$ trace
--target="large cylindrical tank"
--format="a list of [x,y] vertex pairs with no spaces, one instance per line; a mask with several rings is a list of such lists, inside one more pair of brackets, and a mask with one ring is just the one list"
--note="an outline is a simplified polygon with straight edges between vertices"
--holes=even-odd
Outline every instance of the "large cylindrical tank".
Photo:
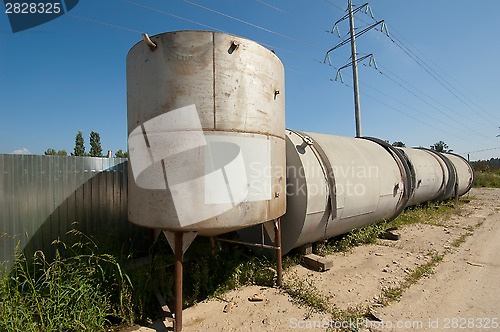
[[450,153],[443,153],[444,156],[448,158],[453,165],[456,173],[456,195],[460,196],[468,192],[471,188],[473,184],[474,180],[474,174],[473,169],[471,165],[467,160],[460,156],[456,154]]
[[417,205],[429,201],[435,200],[444,195],[449,176],[447,166],[441,157],[435,152],[423,149],[399,148],[399,150],[403,152],[410,167],[412,178],[412,192],[407,206]]
[[329,238],[372,223],[396,217],[404,208],[409,197],[407,188],[409,180],[409,172],[394,148],[386,146],[380,141],[374,140],[287,131],[287,212],[282,219],[282,253],[305,244]]
[[282,63],[274,53],[253,41],[228,34],[204,31],[178,31],[151,36],[150,42],[142,41],[133,46],[127,57],[127,87],[129,166],[129,218],[133,223],[152,228],[173,231],[195,231],[202,235],[216,235],[274,219],[285,213],[285,168],[284,69]]

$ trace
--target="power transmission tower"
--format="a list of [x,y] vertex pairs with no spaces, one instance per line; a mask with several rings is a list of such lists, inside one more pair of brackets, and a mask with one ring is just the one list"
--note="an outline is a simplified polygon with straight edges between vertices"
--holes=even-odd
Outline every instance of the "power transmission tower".
[[340,38],[340,35],[337,24],[348,18],[350,27],[350,37],[339,43],[326,52],[324,63],[327,59],[331,65],[330,56],[330,52],[350,42],[351,46],[351,63],[338,69],[337,76],[341,77],[340,70],[349,66],[352,66],[353,77],[354,97],[356,132],[356,137],[361,137],[362,135],[360,105],[359,94],[358,73],[357,64],[370,56],[370,65],[374,63],[373,54],[357,59],[356,44],[356,38],[381,24],[381,31],[385,31],[388,36],[387,29],[383,20],[377,22],[359,32],[355,32],[354,14],[363,10],[373,18],[373,13],[372,13],[368,3],[353,9],[352,0],[348,0],[348,13],[336,22],[335,23],[332,29],[332,33],[336,30]]

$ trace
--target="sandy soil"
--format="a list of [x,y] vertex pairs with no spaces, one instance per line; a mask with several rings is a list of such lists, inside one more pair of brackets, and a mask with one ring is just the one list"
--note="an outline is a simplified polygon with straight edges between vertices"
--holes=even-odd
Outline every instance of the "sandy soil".
[[[286,273],[285,278],[297,277],[307,280],[334,305],[341,309],[369,306],[379,320],[362,319],[356,322],[356,327],[362,331],[396,331],[408,329],[427,331],[450,331],[463,330],[467,331],[500,330],[500,189],[473,189],[470,194],[472,200],[460,209],[459,213],[437,225],[419,224],[406,227],[400,231],[402,238],[398,241],[380,240],[377,244],[358,247],[348,253],[329,256],[334,262],[333,268],[324,272],[316,272],[301,266],[296,266]],[[183,331],[285,331],[308,330],[321,331],[328,330],[328,324],[335,326],[348,322],[333,322],[328,314],[321,314],[296,303],[285,293],[278,289],[253,286],[226,293],[223,298],[202,302],[183,311]],[[398,287],[411,270],[428,262],[430,250],[445,254],[443,261],[435,268],[435,273],[424,277],[405,291],[400,301],[383,306],[379,304],[382,292],[389,287]],[[127,331],[162,331],[171,330],[172,323],[157,322],[153,326],[127,329]],[[467,227],[474,227],[473,234],[458,248],[452,245],[453,241],[468,232]],[[263,300],[256,302],[248,300],[255,295]]]

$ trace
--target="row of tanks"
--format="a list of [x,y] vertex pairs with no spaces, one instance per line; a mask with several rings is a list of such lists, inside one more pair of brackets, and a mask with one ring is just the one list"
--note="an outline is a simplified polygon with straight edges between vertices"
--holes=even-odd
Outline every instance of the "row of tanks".
[[143,35],[143,40],[132,47],[127,56],[127,100],[129,167],[128,178],[128,215],[131,222],[164,233],[174,252],[175,280],[174,290],[175,298],[175,331],[182,330],[182,256],[197,235],[212,236],[237,231],[244,242],[256,245],[259,238],[261,248],[275,249],[277,264],[277,286],[281,284],[281,257],[294,248],[338,235],[363,226],[396,217],[408,206],[430,201],[457,197],[469,191],[474,179],[471,165],[460,156],[421,149],[396,148],[381,140],[365,137],[355,138],[303,132],[285,129],[285,93],[283,64],[273,52],[253,41],[225,33],[206,31],[178,31],[151,36]]
[[285,129],[285,96],[283,64],[274,53],[254,41],[224,33],[205,31],[177,31],[147,37],[132,48],[127,57],[127,82],[129,166],[129,219],[134,223],[150,228],[172,232],[194,232],[199,235],[213,236],[236,230],[247,240],[257,237],[258,229],[250,227],[282,216],[282,254],[302,245],[338,235],[362,226],[396,217],[405,207],[429,201],[446,199],[467,193],[473,181],[473,172],[469,163],[458,155],[421,149],[396,148],[378,139],[365,137],[355,138],[303,132]]
[[[370,224],[395,218],[407,207],[430,201],[445,200],[465,194],[471,188],[473,181],[473,169],[467,161],[458,155],[438,152],[422,148],[397,148],[381,140],[367,137],[359,138],[344,137],[288,130],[286,143],[287,169],[287,213],[281,218],[282,234],[282,253],[284,254],[297,247],[333,237]],[[255,241],[258,237],[258,228],[253,227],[239,232],[247,241]]]

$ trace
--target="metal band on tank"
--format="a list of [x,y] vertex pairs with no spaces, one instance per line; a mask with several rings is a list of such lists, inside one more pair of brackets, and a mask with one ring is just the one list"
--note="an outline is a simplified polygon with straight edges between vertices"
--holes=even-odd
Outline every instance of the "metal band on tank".
[[456,196],[457,178],[457,173],[455,168],[453,164],[446,156],[441,153],[428,148],[418,147],[417,149],[425,150],[437,156],[444,162],[448,170],[448,181],[445,187],[445,190],[443,194],[436,198],[436,201],[444,200],[452,197]]
[[365,139],[371,141],[380,145],[392,155],[399,167],[401,172],[403,172],[404,185],[403,192],[403,196],[396,207],[395,214],[389,219],[391,220],[395,218],[406,208],[409,201],[414,190],[414,183],[412,179],[412,170],[407,162],[408,158],[400,150],[386,142],[380,139],[372,137],[356,137],[359,139]]
[[332,166],[326,154],[319,144],[312,139],[303,132],[292,130],[288,130],[294,133],[303,139],[303,141],[306,141],[306,137],[310,140],[311,144],[310,143],[311,149],[321,163],[324,172],[328,183],[329,189],[329,207],[330,211],[326,211],[330,214],[326,224],[325,229],[326,231],[328,224],[328,220],[334,220],[337,216],[337,212],[336,195],[335,180]]
[[396,149],[403,155],[404,159],[410,170],[411,182],[410,198],[411,197],[412,197],[417,187],[416,172],[415,168],[407,154],[401,149]]
[[[472,188],[474,181],[474,171],[472,166],[469,161],[468,161],[463,157],[455,153],[451,152],[446,152],[446,154],[454,155],[455,156],[461,159],[467,164],[471,171],[471,178],[465,192],[466,193]],[[458,183],[458,178],[457,181]]]

